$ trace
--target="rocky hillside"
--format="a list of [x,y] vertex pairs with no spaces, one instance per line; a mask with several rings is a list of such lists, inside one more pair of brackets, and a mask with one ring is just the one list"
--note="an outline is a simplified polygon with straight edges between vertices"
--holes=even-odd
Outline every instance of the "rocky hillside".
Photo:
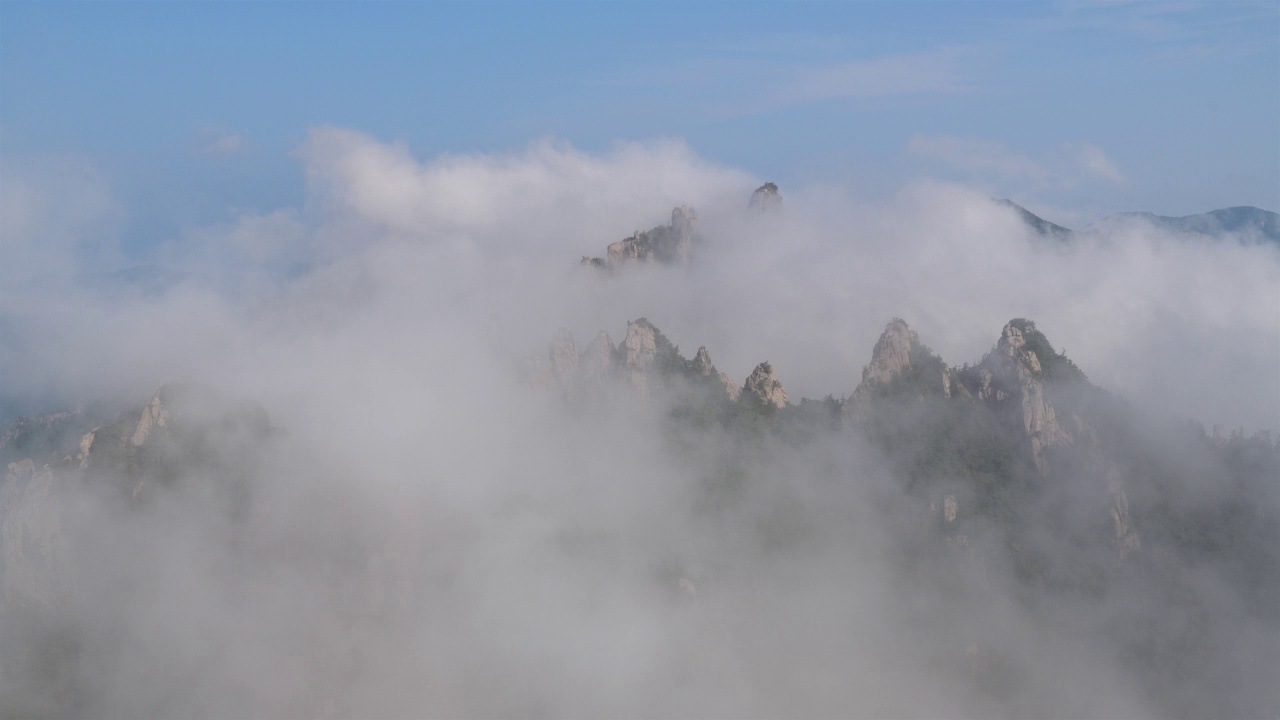
[[[1225,612],[1271,628],[1280,622],[1280,510],[1274,498],[1280,447],[1268,434],[1208,436],[1199,426],[1167,427],[1096,386],[1028,319],[1012,319],[1000,329],[989,352],[972,364],[949,366],[900,318],[888,323],[860,372],[851,367],[849,385],[820,400],[790,398],[773,363],[760,362],[740,384],[718,369],[705,346],[688,358],[651,321],[628,321],[620,343],[602,331],[582,348],[567,331],[555,335],[546,352],[521,364],[520,377],[559,411],[593,424],[658,422],[672,462],[697,479],[687,488],[692,518],[759,543],[765,556],[803,557],[814,541],[816,519],[784,497],[798,477],[817,476],[833,501],[855,490],[897,518],[881,550],[929,599],[908,607],[914,622],[928,624],[937,607],[975,597],[1009,599],[1057,633],[1079,619],[1057,615],[1060,602],[1101,623],[1115,652],[1172,716],[1248,715],[1259,709],[1213,674],[1234,657]],[[5,710],[15,716],[64,716],[86,690],[70,670],[91,659],[84,648],[115,646],[66,619],[87,617],[104,587],[126,599],[137,552],[154,552],[163,534],[127,540],[123,528],[164,527],[163,518],[211,524],[232,566],[253,560],[269,578],[304,573],[315,587],[329,588],[346,628],[386,622],[448,586],[450,576],[417,577],[422,551],[403,544],[423,532],[420,508],[397,511],[389,537],[351,532],[340,512],[293,537],[272,524],[298,510],[273,504],[271,463],[294,463],[263,408],[197,385],[169,384],[140,406],[98,422],[79,409],[18,420],[0,438],[8,465],[0,489],[0,643],[0,687],[39,687]],[[1018,697],[1025,679],[995,636],[974,631],[960,646],[938,645],[936,661],[985,697]],[[725,568],[677,565],[654,575],[655,590],[692,603],[713,592]],[[573,549],[579,530],[568,528],[558,541]],[[883,475],[890,484],[874,492],[869,478]],[[105,579],[100,567],[130,568]]]
[[684,205],[672,209],[670,224],[657,226],[647,231],[635,231],[631,236],[607,245],[605,258],[585,256],[580,261],[582,265],[615,271],[629,264],[638,263],[679,264],[689,260],[698,241],[696,210]]

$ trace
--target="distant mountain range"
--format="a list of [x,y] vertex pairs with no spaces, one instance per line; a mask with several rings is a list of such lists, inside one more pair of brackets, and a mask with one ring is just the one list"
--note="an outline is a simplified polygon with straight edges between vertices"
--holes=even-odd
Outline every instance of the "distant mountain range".
[[1008,199],[994,199],[997,204],[1013,209],[1025,223],[1042,235],[1061,240],[1067,240],[1077,234],[1090,234],[1114,231],[1138,223],[1149,224],[1161,230],[1186,234],[1198,234],[1216,238],[1233,234],[1245,240],[1280,243],[1280,214],[1250,206],[1241,206],[1219,209],[1200,214],[1176,217],[1159,215],[1148,212],[1127,212],[1110,215],[1077,231],[1051,222],[1040,217]]

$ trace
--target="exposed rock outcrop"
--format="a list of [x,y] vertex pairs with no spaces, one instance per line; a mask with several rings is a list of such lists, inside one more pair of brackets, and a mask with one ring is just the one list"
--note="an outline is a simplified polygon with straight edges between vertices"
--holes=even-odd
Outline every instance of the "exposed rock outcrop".
[[633,394],[641,398],[647,398],[650,394],[649,374],[657,355],[657,329],[644,318],[634,321],[629,321],[622,347],[623,360],[622,367],[628,385]]
[[690,368],[699,376],[708,378],[715,377],[724,388],[727,396],[730,400],[735,401],[740,397],[741,388],[732,381],[727,374],[717,370],[712,363],[708,352],[705,346],[700,346],[695,356],[690,362]]
[[905,370],[911,367],[911,348],[918,343],[918,336],[902,319],[894,317],[886,327],[873,349],[871,362],[862,370],[862,383],[873,382],[888,383],[900,376]]
[[682,205],[672,209],[670,224],[657,226],[648,231],[635,231],[630,237],[607,245],[605,258],[583,257],[580,264],[602,269],[617,270],[628,264],[637,263],[681,264],[687,262],[692,255],[697,239],[697,212],[692,208]]
[[767,182],[754,191],[750,199],[748,207],[753,210],[764,211],[776,210],[782,208],[782,198],[777,185],[772,182]]
[[871,362],[863,368],[860,382],[842,409],[846,417],[857,416],[873,397],[896,391],[906,391],[917,397],[929,395],[951,396],[952,388],[951,372],[938,356],[921,343],[916,332],[901,318],[893,318],[886,326],[873,349]]
[[163,396],[165,388],[161,388],[144,407],[142,415],[131,438],[131,443],[135,448],[143,445],[155,430],[167,427],[169,419],[169,409]]
[[768,361],[758,364],[746,381],[742,389],[743,395],[756,399],[765,405],[777,408],[783,408],[787,406],[788,400],[787,394],[781,383],[776,377],[772,366]]
[[1012,426],[1019,428],[1032,460],[1041,471],[1045,470],[1044,449],[1068,445],[1073,438],[1059,422],[1053,407],[1046,398],[1040,359],[1034,351],[1026,347],[1024,332],[1037,332],[1033,322],[1013,320],[1006,324],[995,349],[984,357],[978,368],[979,383],[974,392],[977,398],[990,406]]

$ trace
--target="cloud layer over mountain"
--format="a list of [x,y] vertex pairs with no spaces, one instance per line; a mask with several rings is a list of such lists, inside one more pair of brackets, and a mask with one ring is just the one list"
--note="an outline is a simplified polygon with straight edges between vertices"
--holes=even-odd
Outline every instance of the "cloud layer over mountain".
[[[199,479],[138,515],[119,512],[90,492],[61,517],[70,535],[114,546],[46,620],[83,643],[71,686],[78,715],[559,716],[1158,716],[1166,712],[1108,642],[1105,623],[1055,605],[1048,625],[1028,614],[1001,567],[978,579],[903,573],[901,551],[918,519],[905,504],[883,457],[858,443],[826,442],[806,451],[768,447],[745,463],[741,503],[721,514],[699,509],[698,482],[725,462],[714,445],[683,453],[664,431],[661,401],[578,415],[521,379],[520,364],[565,327],[582,339],[646,316],[689,355],[702,344],[735,381],[768,359],[794,398],[850,395],[887,320],[903,316],[949,364],[978,361],[1011,317],[1031,317],[1095,382],[1155,418],[1280,430],[1280,245],[1179,234],[1141,223],[1060,243],[1037,235],[1010,209],[967,187],[921,179],[874,203],[838,186],[786,188],[781,212],[747,212],[747,198],[761,179],[705,160],[677,141],[622,145],[598,156],[546,141],[516,153],[418,158],[408,149],[349,129],[317,128],[297,153],[307,185],[307,204],[191,232],[159,257],[188,278],[156,294],[113,294],[44,279],[85,270],[70,252],[46,253],[40,238],[63,236],[79,212],[41,214],[5,228],[6,287],[0,293],[1,382],[49,404],[139,403],[166,381],[195,381],[263,407],[274,429],[247,516],[213,514]],[[676,204],[696,206],[705,242],[686,267],[640,266],[610,277],[576,264],[605,245],[665,221]],[[1018,689],[974,687],[943,657],[964,656],[975,637],[1000,650]],[[1251,670],[1237,681],[1242,707],[1262,707],[1268,691]],[[1114,181],[1116,170],[1085,147],[1082,158]],[[1221,637],[1243,642],[1252,626],[1243,621]],[[1268,657],[1264,646],[1225,657]]]

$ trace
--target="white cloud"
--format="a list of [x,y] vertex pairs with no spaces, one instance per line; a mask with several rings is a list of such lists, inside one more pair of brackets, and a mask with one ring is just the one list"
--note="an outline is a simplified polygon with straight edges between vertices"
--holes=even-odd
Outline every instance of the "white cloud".
[[[268,409],[281,451],[238,525],[202,534],[218,514],[197,513],[193,522],[149,526],[140,510],[122,526],[90,526],[134,573],[109,571],[80,587],[87,614],[112,631],[91,636],[77,668],[100,715],[150,716],[197,703],[210,714],[506,715],[807,716],[1050,714],[1131,717],[1150,715],[1103,633],[1068,633],[1030,623],[1022,600],[1004,596],[999,576],[978,597],[915,595],[887,560],[885,540],[911,526],[888,510],[904,493],[846,436],[833,447],[767,448],[779,466],[744,464],[743,500],[723,513],[690,510],[708,468],[674,459],[652,406],[632,405],[609,417],[563,414],[551,397],[518,382],[512,367],[565,326],[584,343],[601,328],[618,337],[629,319],[646,315],[689,355],[701,343],[736,381],[768,358],[794,398],[851,393],[886,320],[903,315],[950,364],[978,360],[1011,317],[1030,317],[1099,384],[1152,410],[1232,424],[1278,424],[1280,252],[1270,246],[1202,245],[1144,231],[1061,246],[1038,242],[981,192],[952,184],[917,182],[874,204],[842,189],[785,188],[786,211],[763,217],[744,208],[758,178],[705,161],[680,143],[627,144],[599,155],[544,141],[516,153],[427,158],[358,132],[323,127],[298,151],[311,187],[306,208],[244,217],[189,237],[193,264],[250,272],[272,263],[319,259],[313,273],[245,293],[181,288],[156,301],[92,302],[55,293],[2,297],[31,333],[7,348],[6,377],[25,386],[144,395],[168,379],[200,380],[255,399]],[[707,243],[691,266],[602,277],[576,265],[577,257],[660,221],[681,201],[697,204]],[[1011,704],[967,691],[966,675],[938,663],[939,648],[965,648],[976,636],[1021,670]],[[921,139],[918,147],[991,171],[1034,176],[1042,165],[995,146]],[[686,573],[700,584],[698,600],[688,603],[669,585]],[[795,537],[788,549],[761,549],[761,528]]]
[[[334,209],[405,235],[440,238],[442,234],[461,231],[482,232],[488,241],[509,245],[528,240],[530,231],[554,232],[556,237],[609,237],[623,221],[622,233],[648,228],[665,218],[671,207],[680,203],[702,204],[751,185],[748,174],[700,159],[683,142],[619,143],[611,152],[594,156],[548,139],[536,142],[515,154],[444,156],[426,165],[419,162],[406,146],[383,143],[362,133],[327,126],[313,130],[299,153],[313,191]],[[530,227],[527,217],[537,215],[541,228]],[[594,242],[581,247],[596,249]]]

